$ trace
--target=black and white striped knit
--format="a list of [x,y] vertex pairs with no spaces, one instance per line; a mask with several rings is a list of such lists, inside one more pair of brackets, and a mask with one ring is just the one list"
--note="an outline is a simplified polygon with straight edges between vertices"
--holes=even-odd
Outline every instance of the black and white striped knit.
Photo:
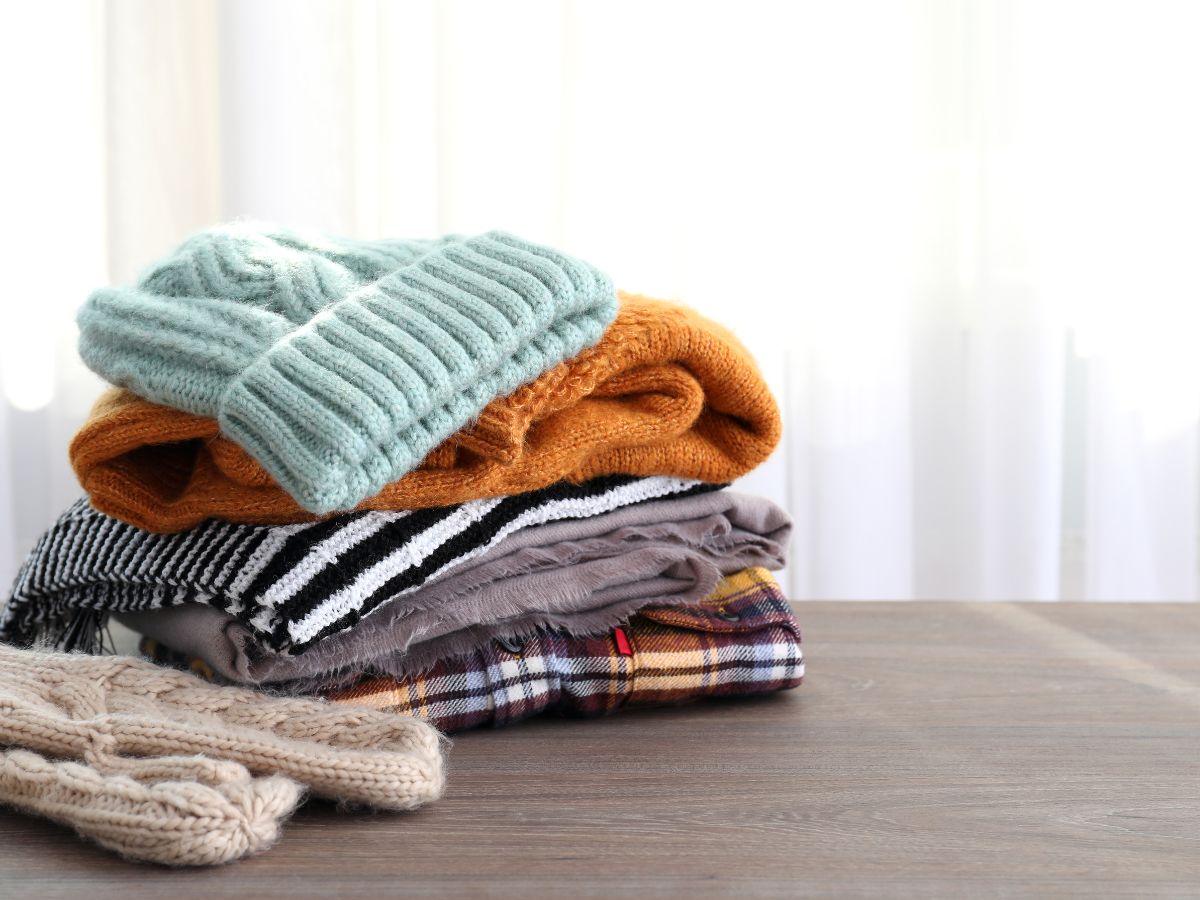
[[146,532],[94,510],[82,499],[73,504],[39,541],[20,570],[0,621],[0,640],[28,643],[48,636],[66,648],[93,644],[109,612],[153,609],[190,602],[206,603],[237,617],[276,653],[294,654],[335,633],[346,630],[381,605],[474,558],[519,529],[567,519],[581,519],[651,500],[715,490],[718,486],[670,477],[607,476],[578,485],[564,483],[526,494],[472,501],[455,506],[411,511],[361,511],[317,522],[282,526],[249,526],[211,520],[178,535]]

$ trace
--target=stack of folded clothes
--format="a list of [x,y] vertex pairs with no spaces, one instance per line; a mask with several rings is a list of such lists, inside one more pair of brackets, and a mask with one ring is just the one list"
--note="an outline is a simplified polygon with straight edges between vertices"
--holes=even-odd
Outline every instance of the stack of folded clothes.
[[97,651],[111,618],[144,635],[142,650],[161,663],[188,666],[216,680],[408,713],[448,730],[509,723],[542,711],[598,716],[622,707],[779,690],[799,685],[803,672],[798,625],[770,570],[784,566],[790,521],[774,503],[725,488],[767,458],[781,436],[778,410],[752,359],[728,331],[680,305],[615,291],[607,276],[585,262],[503,233],[425,241],[353,241],[238,223],[199,233],[147,272],[135,287],[96,291],[79,314],[81,356],[111,384],[72,443],[71,461],[88,497],[73,504],[40,540],[19,573],[0,622],[4,640]]

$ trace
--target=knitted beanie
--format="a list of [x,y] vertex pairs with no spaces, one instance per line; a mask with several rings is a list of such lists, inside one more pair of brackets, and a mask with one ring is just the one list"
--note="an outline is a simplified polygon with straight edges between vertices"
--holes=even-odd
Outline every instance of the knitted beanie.
[[500,232],[430,241],[359,241],[312,236],[237,223],[198,233],[149,270],[135,287],[102,289],[92,294],[79,313],[81,357],[98,374],[151,400],[217,419],[223,432],[248,451],[303,508],[319,514],[352,507],[417,466],[428,452],[480,413],[486,405],[595,343],[616,314],[616,295],[609,278],[582,261]]

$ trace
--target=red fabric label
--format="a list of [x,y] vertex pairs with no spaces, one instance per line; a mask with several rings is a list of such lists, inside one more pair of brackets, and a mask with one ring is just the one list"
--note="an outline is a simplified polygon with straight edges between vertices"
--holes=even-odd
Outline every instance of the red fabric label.
[[615,628],[613,634],[618,652],[624,656],[632,656],[633,653],[631,645],[625,632],[621,627]]

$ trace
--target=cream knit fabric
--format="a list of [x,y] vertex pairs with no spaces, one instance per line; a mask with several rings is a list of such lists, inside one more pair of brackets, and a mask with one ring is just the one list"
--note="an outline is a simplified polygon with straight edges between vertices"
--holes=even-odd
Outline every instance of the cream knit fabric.
[[310,700],[273,698],[247,689],[213,686],[196,677],[131,658],[47,653],[0,646],[0,743],[11,748],[0,754],[0,802],[68,825],[102,845],[129,857],[172,865],[220,864],[266,848],[277,838],[282,820],[299,802],[306,786],[317,796],[384,809],[409,810],[439,797],[445,783],[438,732],[416,719]]

